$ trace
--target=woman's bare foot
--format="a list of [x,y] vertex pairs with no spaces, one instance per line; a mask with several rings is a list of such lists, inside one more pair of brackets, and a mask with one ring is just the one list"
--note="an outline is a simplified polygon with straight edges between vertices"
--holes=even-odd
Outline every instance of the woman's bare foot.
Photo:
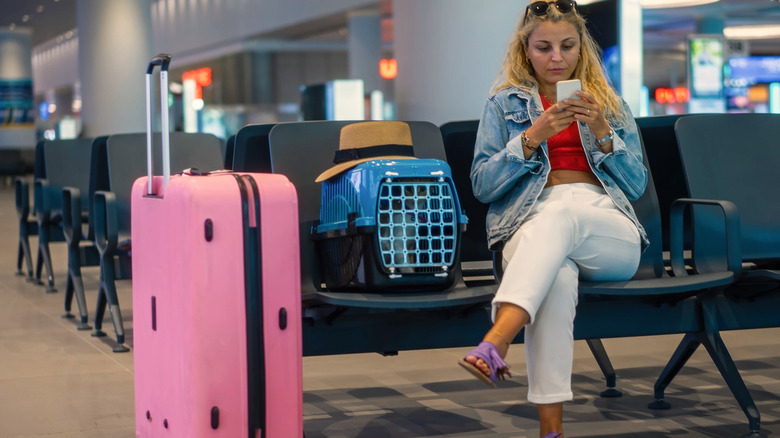
[[494,388],[496,381],[505,379],[505,375],[511,377],[509,370],[509,366],[505,363],[496,346],[492,342],[483,341],[474,349],[466,355],[463,360],[458,361],[459,365],[488,385]]
[[487,376],[490,376],[491,370],[488,364],[483,360],[472,355],[468,355],[463,359],[467,362],[473,365],[479,369],[483,373]]

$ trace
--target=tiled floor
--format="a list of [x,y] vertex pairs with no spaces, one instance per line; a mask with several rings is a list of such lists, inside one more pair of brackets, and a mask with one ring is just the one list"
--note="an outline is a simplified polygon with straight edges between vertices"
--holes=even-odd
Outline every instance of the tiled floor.
[[[43,288],[14,275],[16,255],[17,233],[12,188],[0,187],[0,245],[6,249],[0,256],[0,374],[0,437],[93,438],[133,437],[133,353],[112,353],[110,340],[90,337],[90,332],[77,331],[73,321],[62,319],[66,257],[62,243],[52,246],[59,293],[46,295]],[[304,426],[307,438],[486,437],[538,437],[534,407],[524,400],[526,392],[522,346],[515,346],[507,357],[517,376],[496,390],[489,390],[455,364],[466,349],[402,352],[399,356],[351,355],[304,358]],[[585,343],[577,342],[575,354],[574,400],[565,406],[566,437],[739,437],[748,432],[746,419],[704,351],[697,352],[666,393],[673,406],[669,411],[648,411],[653,382],[678,342],[679,335],[604,341],[618,374],[618,387],[625,393],[621,399],[598,398],[604,381]],[[780,436],[780,329],[723,333],[724,337],[761,412],[764,435]],[[132,347],[131,281],[120,281],[119,291],[129,342]],[[86,268],[87,303],[94,309],[97,268]]]

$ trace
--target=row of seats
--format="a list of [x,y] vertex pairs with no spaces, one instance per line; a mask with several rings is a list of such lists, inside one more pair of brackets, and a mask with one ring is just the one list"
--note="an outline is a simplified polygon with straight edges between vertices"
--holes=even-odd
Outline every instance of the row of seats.
[[[66,317],[71,318],[72,300],[76,298],[80,319],[79,330],[91,330],[81,267],[99,266],[100,276],[94,322],[94,336],[103,337],[102,324],[105,311],[109,311],[116,338],[115,353],[128,351],[121,310],[114,281],[131,277],[130,193],[133,182],[147,172],[146,149],[146,133],[103,136],[91,139],[44,141],[37,144],[34,177],[34,204],[31,209],[29,198],[29,184],[24,177],[15,180],[17,214],[19,219],[19,245],[17,269],[19,275],[26,275],[29,281],[41,283],[42,268],[45,266],[47,291],[56,292],[49,243],[66,240],[68,248],[68,264],[64,308]],[[222,169],[224,162],[224,143],[210,134],[172,133],[170,141],[172,169],[194,168],[213,170]],[[38,257],[34,271],[28,236],[38,234]],[[155,170],[159,175],[161,159],[159,142],[155,141]]]
[[[719,333],[728,330],[780,326],[780,318],[774,310],[780,297],[776,267],[780,259],[780,224],[770,212],[780,206],[767,207],[766,190],[778,183],[770,159],[761,159],[761,152],[778,140],[779,116],[752,114],[647,117],[637,120],[643,140],[646,164],[651,171],[648,190],[633,206],[653,242],[642,258],[640,269],[630,282],[582,283],[574,337],[587,340],[608,381],[605,396],[620,395],[614,389],[615,375],[600,339],[680,333],[685,336],[655,384],[653,408],[668,408],[663,392],[700,344],[706,348],[747,417],[751,436],[760,436],[760,415]],[[453,176],[470,224],[462,243],[463,274],[477,275],[476,281],[461,281],[449,290],[431,297],[411,291],[405,296],[377,291],[361,294],[324,290],[319,286],[317,255],[307,235],[317,217],[319,186],[312,181],[328,164],[342,125],[336,122],[252,126],[255,143],[240,142],[242,132],[236,135],[233,167],[237,170],[267,169],[287,175],[297,188],[301,204],[302,271],[306,322],[304,329],[304,354],[327,354],[372,351],[387,353],[408,349],[474,345],[489,324],[482,299],[491,298],[495,285],[484,284],[485,261],[495,257],[485,250],[484,216],[488,207],[473,199],[468,178],[478,122],[474,120],[444,124],[438,134],[424,135],[435,128],[419,122],[411,124],[416,157],[441,159],[442,152],[453,169]],[[735,145],[751,145],[753,151],[740,150],[738,159],[731,158]],[[756,256],[743,250],[756,243],[765,254]],[[704,191],[700,187],[718,187],[730,190]],[[724,157],[715,162],[713,147]],[[254,153],[260,159],[241,161]],[[756,234],[762,237],[747,246]],[[757,160],[766,167],[756,169]],[[381,311],[381,324],[375,317]],[[754,199],[747,205],[744,198]]]
[[[663,391],[699,345],[704,345],[748,418],[751,436],[760,436],[760,415],[719,333],[724,330],[780,326],[777,314],[780,252],[780,224],[773,213],[780,207],[768,191],[778,183],[771,157],[780,127],[778,115],[713,115],[637,118],[651,177],[646,193],[633,205],[652,241],[633,280],[625,282],[582,283],[574,338],[587,340],[608,382],[604,396],[618,396],[615,373],[600,339],[682,333],[682,342],[655,384],[653,408],[667,408]],[[209,170],[223,167],[242,172],[272,172],[286,175],[296,187],[299,200],[302,287],[304,312],[304,355],[376,352],[389,355],[405,350],[477,345],[490,323],[487,308],[495,290],[493,254],[486,247],[484,220],[487,207],[472,196],[469,175],[478,121],[470,120],[436,126],[426,122],[410,122],[416,157],[446,160],[451,166],[461,204],[469,218],[469,227],[463,236],[458,281],[447,291],[365,292],[326,290],[322,285],[319,257],[308,233],[319,216],[320,187],[314,178],[330,166],[333,153],[338,147],[341,127],[351,122],[304,122],[245,126],[227,141],[225,155],[216,153],[220,146],[214,137],[175,133],[171,141],[172,169],[195,167]],[[101,283],[94,328],[99,335],[105,306],[109,308],[117,338],[117,351],[126,350],[119,306],[113,286],[114,279],[125,277],[126,259],[130,256],[129,231],[129,198],[131,182],[145,173],[145,133],[96,139],[90,143],[89,182],[53,181],[53,167],[72,169],[63,158],[43,159],[47,183],[51,199],[66,186],[63,210],[65,236],[70,243],[66,312],[75,294],[84,328],[88,328],[79,268],[100,259]],[[17,208],[20,218],[19,271],[27,259],[28,276],[35,280],[27,236],[39,232],[39,246],[55,239],[40,233],[48,224],[35,195],[35,224],[27,218],[30,206],[25,207],[27,188],[17,183]],[[53,288],[53,275],[44,258],[36,267],[47,266],[48,285]],[[203,139],[203,149],[195,153],[196,138]],[[56,141],[42,145],[48,151]]]

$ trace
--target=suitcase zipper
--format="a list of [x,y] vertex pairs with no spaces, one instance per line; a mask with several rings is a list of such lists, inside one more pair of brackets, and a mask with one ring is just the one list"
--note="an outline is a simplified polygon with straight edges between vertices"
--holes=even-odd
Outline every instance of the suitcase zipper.
[[[238,183],[241,194],[244,240],[244,252],[247,335],[247,363],[249,438],[265,438],[266,415],[265,356],[263,329],[264,325],[263,311],[262,288],[262,263],[259,190],[254,179],[248,175],[234,175]],[[254,226],[250,225],[254,216]],[[252,196],[251,203],[248,196]]]

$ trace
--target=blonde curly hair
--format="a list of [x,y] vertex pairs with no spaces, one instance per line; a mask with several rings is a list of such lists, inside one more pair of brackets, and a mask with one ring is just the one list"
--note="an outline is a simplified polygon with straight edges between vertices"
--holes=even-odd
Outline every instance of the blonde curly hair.
[[561,13],[551,5],[544,16],[536,16],[527,10],[514,33],[513,38],[508,47],[501,72],[493,87],[493,92],[510,87],[515,87],[529,93],[535,85],[538,91],[538,85],[533,68],[526,56],[530,34],[543,22],[550,21],[554,23],[563,22],[568,22],[577,30],[581,43],[579,60],[573,74],[572,79],[581,79],[584,90],[589,92],[597,98],[602,112],[606,115],[612,115],[625,120],[627,116],[623,108],[623,102],[609,83],[604,71],[604,67],[601,61],[601,49],[587,30],[585,19],[576,10],[566,13]]

